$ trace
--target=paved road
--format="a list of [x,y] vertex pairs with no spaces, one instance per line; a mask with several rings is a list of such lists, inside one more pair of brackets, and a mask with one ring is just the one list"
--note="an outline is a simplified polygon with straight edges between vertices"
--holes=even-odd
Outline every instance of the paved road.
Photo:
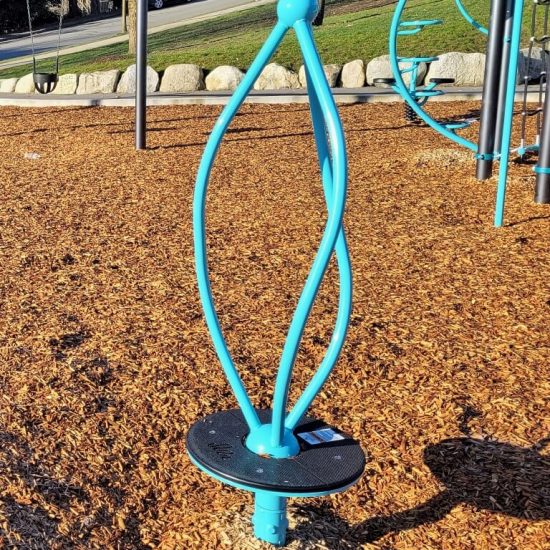
[[[243,5],[255,4],[257,0],[194,0],[190,3],[182,3],[178,0],[178,4],[158,10],[151,10],[149,17],[149,28],[159,27],[188,19],[207,15]],[[88,22],[75,26],[69,26],[64,29],[62,37],[62,48],[82,45],[113,37],[119,34],[121,30],[121,21],[119,17],[97,21]],[[30,55],[31,51],[31,42],[28,36],[0,42],[0,61]],[[35,47],[36,53],[54,50],[57,46],[57,31],[38,32],[35,38]]]

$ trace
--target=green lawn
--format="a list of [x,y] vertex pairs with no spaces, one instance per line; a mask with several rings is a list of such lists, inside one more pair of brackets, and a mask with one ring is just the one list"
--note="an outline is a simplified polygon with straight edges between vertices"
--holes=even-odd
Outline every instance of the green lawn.
[[[194,63],[209,69],[222,64],[229,64],[244,68],[248,67],[274,22],[274,5],[268,5],[152,35],[149,40],[150,64],[158,71],[164,70],[168,65],[178,63]],[[368,2],[353,0],[329,0],[329,13],[324,26],[315,30],[317,42],[324,62],[341,64],[357,58],[368,59],[388,52],[387,38],[394,5],[362,9]],[[425,30],[417,36],[402,38],[402,54],[430,55],[448,51],[476,52],[485,50],[486,37],[474,29],[462,19],[452,0],[411,0],[406,11],[406,19],[444,19],[443,25]],[[61,60],[61,73],[75,72],[79,73],[113,68],[124,69],[134,61],[126,54],[127,44],[119,44],[65,56]],[[301,63],[300,51],[293,36],[289,35],[283,43],[274,60],[297,70]],[[471,11],[483,24],[487,23],[489,0],[469,0],[466,4]],[[0,77],[20,76],[30,72],[28,66],[1,71]],[[351,13],[341,13],[342,4],[350,4]],[[52,62],[44,61],[38,65],[46,69]],[[353,11],[354,4],[360,11]]]

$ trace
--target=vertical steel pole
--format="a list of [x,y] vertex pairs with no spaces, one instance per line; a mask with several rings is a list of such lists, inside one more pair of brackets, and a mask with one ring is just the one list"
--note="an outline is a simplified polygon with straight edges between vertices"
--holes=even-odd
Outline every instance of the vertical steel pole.
[[477,180],[485,180],[491,177],[493,165],[493,157],[495,150],[495,131],[499,106],[499,99],[501,84],[501,73],[506,7],[507,0],[493,0],[491,4],[490,21],[483,94],[481,110],[478,153],[476,171]]
[[135,127],[136,149],[141,150],[146,149],[146,112],[147,92],[146,88],[147,80],[146,74],[147,64],[147,28],[148,6],[148,0],[137,0],[137,38],[136,67],[135,122]]
[[[501,64],[502,68],[500,76],[500,82],[503,83],[507,82],[510,59],[510,45],[511,39],[515,0],[506,0],[506,8],[504,30],[504,38]],[[506,86],[501,85],[499,90],[498,107],[495,131],[495,151],[498,155],[501,151],[501,147],[506,96]]]
[[535,168],[536,175],[535,202],[541,204],[550,204],[550,98],[547,82],[546,89],[541,137],[538,162]]
[[494,221],[495,227],[502,227],[504,220],[505,201],[509,167],[510,147],[511,143],[513,120],[515,95],[517,84],[517,74],[521,40],[522,22],[525,0],[515,0],[510,47],[510,55],[508,77],[507,82],[502,84],[507,86],[505,103],[501,150],[498,182]]

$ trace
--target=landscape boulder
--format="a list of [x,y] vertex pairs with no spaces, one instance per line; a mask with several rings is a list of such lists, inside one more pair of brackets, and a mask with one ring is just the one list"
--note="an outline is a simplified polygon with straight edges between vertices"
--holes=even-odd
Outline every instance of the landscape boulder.
[[0,79],[0,93],[13,93],[15,90],[18,79],[16,78],[10,78],[8,79]]
[[[367,64],[366,75],[366,81],[369,86],[386,87],[391,87],[386,84],[375,84],[374,81],[380,78],[394,78],[390,62],[390,55],[383,55],[373,59]],[[416,84],[421,85],[424,81],[428,70],[427,63],[420,63],[417,72]],[[410,84],[411,77],[411,73],[406,73],[402,75],[404,81],[407,86]],[[410,63],[400,63],[400,68],[403,69],[410,67]]]
[[[134,64],[127,68],[127,69],[122,75],[117,87],[117,93],[130,94],[135,94],[136,88],[136,65]],[[146,75],[146,87],[147,93],[157,92],[160,80],[159,75],[151,66],[147,66]]]
[[121,73],[119,70],[109,70],[107,71],[100,71],[89,73],[84,73],[80,75],[76,94],[80,95],[87,94],[91,94],[114,93],[116,89]]
[[[327,79],[331,88],[336,87],[342,68],[342,66],[334,64],[324,65],[324,72]],[[300,84],[303,88],[307,87],[307,81],[306,76],[305,67],[302,65],[299,71],[299,78]]]
[[32,73],[26,75],[18,80],[15,87],[14,92],[20,94],[30,94],[35,93],[35,87]]
[[366,80],[366,67],[363,60],[354,60],[344,65],[341,72],[340,81],[341,88],[359,88],[364,87]]
[[260,75],[254,86],[255,90],[295,89],[300,87],[298,75],[294,72],[276,63],[271,63],[266,66]]
[[75,94],[78,86],[79,75],[73,73],[71,74],[67,74],[59,76],[59,81],[55,89],[50,93],[60,95],[66,95]]
[[234,91],[240,83],[244,77],[244,73],[239,69],[237,67],[224,65],[216,68],[209,73],[205,79],[206,89],[210,91]]
[[456,81],[450,85],[458,86],[482,86],[484,81],[485,63],[486,55],[481,53],[471,53],[452,52],[439,55],[438,60],[431,63],[426,80],[428,82],[433,78],[452,78]]
[[203,69],[196,65],[192,64],[178,64],[169,66],[165,71],[160,86],[160,92],[187,92],[205,90],[204,73]]
[[518,83],[524,83],[524,76],[528,76],[530,81],[539,81],[542,73],[545,69],[545,63],[548,59],[548,56],[543,61],[543,53],[541,47],[534,47],[531,55],[531,59],[529,62],[529,48],[520,49],[520,55],[518,61]]

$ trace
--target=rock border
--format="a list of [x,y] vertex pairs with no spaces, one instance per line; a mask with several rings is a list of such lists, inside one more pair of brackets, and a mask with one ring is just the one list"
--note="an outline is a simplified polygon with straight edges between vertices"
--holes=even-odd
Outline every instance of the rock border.
[[[147,70],[147,92],[181,93],[205,90],[212,91],[233,91],[244,76],[244,71],[237,67],[225,65],[208,71],[194,64],[178,64],[167,67],[161,74],[148,65]],[[454,86],[462,87],[479,86],[483,85],[486,54],[474,53],[449,52],[440,54],[437,60],[429,64],[422,64],[417,75],[417,86],[429,82],[431,78],[440,77],[455,78]],[[135,65],[131,65],[123,72],[118,70],[100,71],[89,73],[62,75],[56,93],[70,95],[117,93],[122,94],[135,93]],[[386,78],[392,76],[389,55],[382,55],[367,62],[360,59],[350,61],[344,65],[328,64],[323,68],[332,88],[354,89],[372,86],[377,78]],[[266,90],[298,89],[306,86],[305,71],[303,65],[297,73],[277,63],[270,63],[263,71],[255,85],[256,90]],[[0,93],[29,94],[34,92],[31,73],[19,78],[0,79]],[[540,48],[535,48],[532,56],[536,63],[527,64],[527,50],[521,50],[519,67],[518,83],[523,82],[526,70],[530,68],[530,79],[538,78],[533,67],[539,68]]]

